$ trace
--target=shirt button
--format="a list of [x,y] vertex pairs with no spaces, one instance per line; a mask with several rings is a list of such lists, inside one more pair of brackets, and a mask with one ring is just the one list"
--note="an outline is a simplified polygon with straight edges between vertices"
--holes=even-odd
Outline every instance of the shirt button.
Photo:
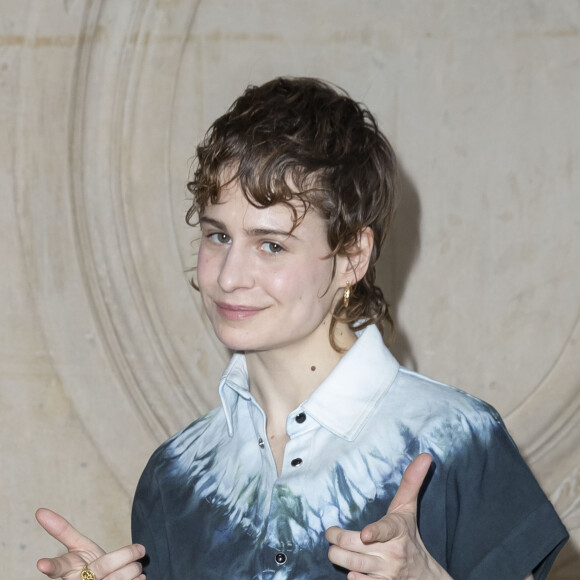
[[275,555],[275,560],[278,565],[282,565],[287,561],[287,557],[284,553],[280,552]]
[[305,422],[306,418],[306,416],[304,412],[302,412],[295,416],[295,418],[296,422],[300,424]]
[[300,458],[296,458],[291,461],[291,465],[294,467],[300,466],[303,462],[304,461]]
[[262,438],[259,438],[258,443],[258,444],[260,448],[264,448],[265,446],[265,444]]

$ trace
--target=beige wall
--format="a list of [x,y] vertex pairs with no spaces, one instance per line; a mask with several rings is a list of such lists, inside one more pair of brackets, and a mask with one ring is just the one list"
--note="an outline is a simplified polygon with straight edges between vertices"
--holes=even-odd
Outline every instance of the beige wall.
[[0,551],[4,579],[36,578],[35,559],[58,551],[34,522],[34,509],[42,504],[60,510],[108,549],[129,541],[129,503],[138,475],[152,449],[168,435],[216,403],[215,388],[226,354],[208,333],[196,294],[188,287],[186,269],[193,264],[192,232],[184,226],[185,182],[195,144],[209,124],[249,82],[258,83],[279,74],[322,76],[343,86],[375,111],[402,158],[405,194],[382,266],[382,283],[395,305],[400,331],[394,350],[409,366],[487,399],[501,411],[521,448],[574,536],[552,578],[578,578],[580,543],[580,163],[580,3],[573,1],[468,1],[156,0],[0,0],[0,125],[1,347],[0,352],[2,457]]

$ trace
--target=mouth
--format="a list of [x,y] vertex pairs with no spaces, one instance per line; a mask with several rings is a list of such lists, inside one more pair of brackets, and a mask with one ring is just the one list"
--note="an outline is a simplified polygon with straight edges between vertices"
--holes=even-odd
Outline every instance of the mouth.
[[235,305],[217,302],[215,304],[219,315],[226,320],[235,321],[244,320],[252,317],[266,309],[261,307],[248,306],[244,305]]

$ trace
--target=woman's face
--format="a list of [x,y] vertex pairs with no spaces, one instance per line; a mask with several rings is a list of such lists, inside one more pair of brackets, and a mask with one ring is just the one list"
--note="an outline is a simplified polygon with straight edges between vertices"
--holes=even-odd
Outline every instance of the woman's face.
[[[330,251],[326,235],[326,225],[323,219],[313,211],[308,211],[298,226],[293,230],[293,215],[291,209],[281,203],[267,208],[256,208],[247,201],[238,185],[235,181],[221,191],[219,203],[207,206],[200,221],[202,233],[197,266],[198,283],[205,308],[218,338],[230,349],[241,351],[262,351],[283,348],[289,346],[312,345],[312,339],[328,341],[328,325],[334,303],[345,284],[341,274],[333,276],[333,259],[328,257]],[[337,257],[337,272],[341,271],[339,263],[347,258]]]

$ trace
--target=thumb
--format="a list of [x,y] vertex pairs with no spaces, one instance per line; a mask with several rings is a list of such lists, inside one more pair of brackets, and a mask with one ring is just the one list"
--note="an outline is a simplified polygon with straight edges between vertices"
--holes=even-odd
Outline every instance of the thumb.
[[37,563],[37,569],[44,574],[54,579],[59,578],[65,579],[70,577],[74,574],[78,574],[84,563],[78,556],[69,552],[59,557],[53,558],[41,558]]
[[432,461],[431,456],[425,453],[416,457],[405,470],[398,489],[390,504],[386,515],[379,520],[366,526],[361,532],[361,540],[366,544],[377,542],[386,542],[403,533],[405,526],[402,519],[394,514],[401,514],[411,515],[414,521],[417,511],[417,501],[419,493]]
[[432,459],[430,455],[426,453],[422,453],[413,460],[406,469],[402,477],[400,485],[388,509],[388,514],[402,511],[409,512],[416,516],[417,510],[417,501],[420,490],[431,465]]
[[80,551],[94,554],[95,558],[104,554],[104,551],[94,542],[79,532],[64,518],[51,510],[44,508],[39,508],[35,514],[38,522],[49,534],[65,546],[69,552],[78,552]]

